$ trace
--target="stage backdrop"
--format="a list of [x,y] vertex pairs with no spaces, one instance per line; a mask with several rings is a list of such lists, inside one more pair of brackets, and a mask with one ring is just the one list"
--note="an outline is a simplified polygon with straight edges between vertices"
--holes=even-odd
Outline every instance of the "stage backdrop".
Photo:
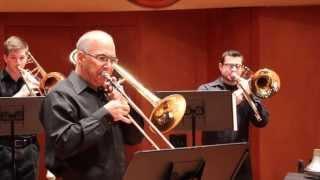
[[[236,49],[244,53],[246,64],[254,70],[265,67],[271,68],[280,74],[281,82],[281,91],[272,98],[264,101],[271,114],[270,121],[267,127],[263,129],[251,128],[251,143],[254,174],[256,180],[283,179],[287,172],[296,170],[297,159],[309,160],[312,155],[312,149],[319,148],[320,141],[319,130],[318,106],[320,87],[318,80],[320,69],[319,53],[320,31],[320,7],[282,7],[280,8],[256,8],[218,9],[194,11],[148,12],[104,13],[0,13],[0,42],[11,35],[17,35],[29,42],[31,52],[47,72],[58,71],[66,75],[72,70],[68,57],[75,44],[78,37],[87,30],[98,29],[105,30],[114,36],[117,48],[117,54],[120,59],[120,64],[126,68],[150,90],[194,90],[201,84],[215,79],[219,73],[217,67],[221,53],[227,49]],[[41,142],[40,179],[44,179],[44,133],[40,132],[39,137]],[[129,92],[138,104],[150,112],[150,105],[130,87]],[[146,141],[136,147],[128,147],[128,160],[133,152],[140,149],[153,149]],[[197,144],[199,144],[200,133],[197,132]],[[190,145],[190,133],[188,133],[188,142]],[[4,50],[0,49],[1,55]]]

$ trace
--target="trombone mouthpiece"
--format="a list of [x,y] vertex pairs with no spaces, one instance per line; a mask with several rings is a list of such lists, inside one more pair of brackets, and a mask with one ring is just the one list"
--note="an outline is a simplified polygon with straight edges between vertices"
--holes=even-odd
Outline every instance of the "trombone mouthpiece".
[[236,81],[239,80],[240,76],[234,72],[232,72],[231,75],[232,80]]
[[109,72],[108,74],[106,71],[102,71],[101,73],[101,77],[102,76],[106,78],[110,78]]
[[104,71],[102,71],[101,74],[102,77],[105,78],[106,81],[111,81],[112,82],[113,81],[111,76],[108,72]]

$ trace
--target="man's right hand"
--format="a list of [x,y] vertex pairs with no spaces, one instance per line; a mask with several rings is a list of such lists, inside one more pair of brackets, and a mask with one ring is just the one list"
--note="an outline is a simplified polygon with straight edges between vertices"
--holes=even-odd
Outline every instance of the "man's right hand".
[[[12,96],[15,97],[24,97],[31,96],[32,94],[26,84],[24,84],[20,90],[14,95]],[[34,92],[33,93],[37,94],[38,92],[37,93],[36,89],[32,89],[30,90]]]
[[243,90],[241,89],[238,89],[232,93],[236,96],[236,105],[240,104],[244,99]]
[[126,116],[128,115],[130,111],[130,107],[127,102],[126,102],[122,100],[111,100],[106,104],[105,103],[104,108],[106,108],[112,116],[114,121],[122,121],[129,124],[131,123],[131,120]]

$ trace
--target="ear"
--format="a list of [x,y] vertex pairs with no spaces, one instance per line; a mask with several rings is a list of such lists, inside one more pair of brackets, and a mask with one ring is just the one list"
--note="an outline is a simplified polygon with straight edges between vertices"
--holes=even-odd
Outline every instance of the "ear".
[[219,65],[219,69],[221,73],[223,70],[223,65],[220,61]]
[[81,52],[78,52],[77,56],[77,60],[76,64],[82,64],[85,59],[85,55]]
[[4,54],[3,57],[5,64],[7,64],[8,58],[8,56]]

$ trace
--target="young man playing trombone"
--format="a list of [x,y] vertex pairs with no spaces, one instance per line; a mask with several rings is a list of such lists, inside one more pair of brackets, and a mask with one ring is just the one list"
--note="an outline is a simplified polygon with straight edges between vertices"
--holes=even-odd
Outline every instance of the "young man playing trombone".
[[[232,129],[223,131],[204,131],[202,134],[202,144],[219,144],[241,142],[248,142],[249,136],[249,122],[251,122],[254,126],[259,127],[264,127],[268,122],[268,117],[269,115],[266,109],[257,98],[254,102],[257,107],[261,120],[258,120],[255,115],[242,93],[242,89],[238,88],[237,84],[239,83],[235,77],[241,77],[244,72],[243,57],[240,52],[233,50],[228,50],[223,53],[219,64],[219,68],[221,75],[214,81],[209,83],[203,84],[199,86],[198,90],[203,91],[213,91],[226,90],[234,92],[236,94],[237,112],[238,127],[238,131],[233,131]],[[247,158],[242,165],[236,178],[237,180],[241,180],[243,179],[248,180],[252,179],[251,171],[250,158]],[[244,89],[245,87],[248,91],[249,85],[242,82]]]
[[68,78],[58,83],[55,87],[46,97],[43,104],[41,114],[41,121],[44,127],[46,135],[46,167],[56,175],[65,179],[90,180],[121,180],[125,170],[125,166],[124,144],[135,144],[140,142],[143,136],[131,123],[131,119],[127,118],[129,113],[138,123],[143,124],[142,118],[132,111],[124,98],[114,89],[110,88],[105,78],[106,74],[112,76],[113,69],[112,64],[117,62],[115,47],[112,37],[108,34],[102,31],[95,30],[87,32],[80,37],[76,46],[76,57],[72,60],[75,64],[75,70],[71,72]]
[[[39,146],[37,140],[36,135],[18,135],[20,136],[15,136],[13,141],[10,136],[0,136],[0,176],[1,180],[10,180],[14,179],[12,176],[15,176],[15,179],[23,180],[36,180],[38,175],[38,164]],[[28,44],[23,40],[16,36],[10,36],[4,43],[4,53],[3,57],[5,65],[5,67],[0,73],[0,97],[5,97],[20,96],[16,94],[26,94],[24,93],[20,93],[26,90],[24,81],[21,76],[19,68],[24,68],[27,61]],[[15,157],[15,168],[12,167],[12,155],[11,143],[14,143]],[[16,170],[12,175],[12,169]]]

